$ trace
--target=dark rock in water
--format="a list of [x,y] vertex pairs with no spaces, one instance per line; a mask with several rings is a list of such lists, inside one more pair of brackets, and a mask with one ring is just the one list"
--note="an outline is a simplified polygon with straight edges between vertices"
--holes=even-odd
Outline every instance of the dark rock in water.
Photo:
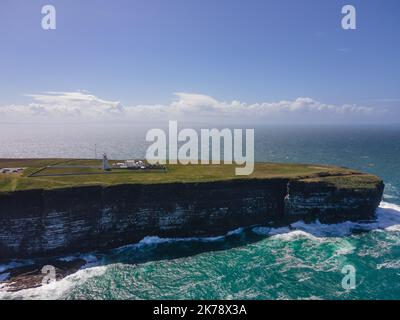
[[7,280],[3,282],[4,286],[4,290],[11,292],[25,289],[38,287],[42,286],[44,278],[48,275],[47,270],[43,270],[44,265],[54,267],[55,276],[54,281],[58,281],[65,277],[78,271],[82,266],[86,264],[86,261],[78,258],[70,261],[50,260],[43,260],[32,265],[15,268],[9,271],[9,276]]
[[[279,178],[238,180],[197,183],[142,184],[120,185],[105,187],[97,186],[50,190],[39,190],[19,191],[0,195],[0,259],[48,256],[116,247],[137,242],[147,236],[172,237],[193,237],[222,235],[233,229],[272,222],[281,224],[301,219],[310,220],[318,218],[323,222],[335,222],[360,218],[367,219],[373,215],[382,197],[383,187],[382,181],[375,177],[359,180],[367,175],[358,174],[351,177],[339,177],[340,184],[330,178],[296,179]],[[22,272],[12,279],[18,279],[19,287],[23,287],[26,278]],[[30,270],[29,281],[37,282],[40,277],[33,276],[41,270]],[[65,274],[64,267],[59,267],[61,274]],[[73,267],[65,266],[69,270]]]

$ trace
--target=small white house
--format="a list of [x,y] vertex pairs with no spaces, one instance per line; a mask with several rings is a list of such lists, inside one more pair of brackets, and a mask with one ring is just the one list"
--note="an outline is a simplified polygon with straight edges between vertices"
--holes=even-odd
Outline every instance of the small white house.
[[139,167],[137,162],[134,160],[126,160],[125,163],[128,169],[129,168],[137,168]]

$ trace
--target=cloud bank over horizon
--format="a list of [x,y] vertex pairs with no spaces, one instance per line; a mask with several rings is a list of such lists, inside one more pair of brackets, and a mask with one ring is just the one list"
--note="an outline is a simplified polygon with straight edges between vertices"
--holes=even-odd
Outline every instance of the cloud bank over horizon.
[[220,101],[208,95],[193,93],[177,92],[174,99],[169,104],[161,104],[125,106],[121,102],[102,99],[84,90],[72,92],[46,92],[39,94],[29,94],[25,95],[33,100],[27,104],[16,104],[0,106],[0,122],[9,121],[23,122],[50,121],[78,122],[85,121],[137,121],[144,122],[174,120],[187,121],[204,121],[224,123],[337,123],[345,122],[349,123],[384,121],[388,118],[389,111],[385,109],[348,104],[338,105],[323,103],[309,97],[302,97],[292,100],[284,100],[275,102],[248,103],[235,100],[228,102]]

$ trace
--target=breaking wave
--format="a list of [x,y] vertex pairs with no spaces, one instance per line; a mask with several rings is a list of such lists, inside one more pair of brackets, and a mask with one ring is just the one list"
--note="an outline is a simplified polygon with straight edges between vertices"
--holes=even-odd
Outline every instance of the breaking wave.
[[9,292],[0,290],[0,300],[9,299],[18,299],[41,300],[47,300],[62,299],[67,292],[74,287],[83,284],[87,280],[92,277],[101,276],[107,270],[107,266],[99,266],[90,268],[82,269],[73,274],[66,277],[56,282],[52,282],[52,283],[35,288],[21,290],[16,292]]
[[376,219],[369,221],[354,222],[350,221],[334,224],[323,224],[318,221],[311,223],[307,223],[300,221],[293,223],[288,227],[277,228],[259,227],[255,227],[251,230],[256,233],[261,235],[276,236],[289,239],[296,238],[303,236],[310,237],[342,237],[352,235],[354,232],[380,230],[393,231],[400,231],[400,206],[398,205],[385,202],[382,202],[376,212]]

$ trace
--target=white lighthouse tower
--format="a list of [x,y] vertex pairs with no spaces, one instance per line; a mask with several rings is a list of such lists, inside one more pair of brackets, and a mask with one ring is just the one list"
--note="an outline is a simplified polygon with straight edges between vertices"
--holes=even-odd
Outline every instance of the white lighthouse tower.
[[105,152],[103,155],[102,166],[104,171],[110,171],[111,169],[111,168],[108,161],[107,155]]

